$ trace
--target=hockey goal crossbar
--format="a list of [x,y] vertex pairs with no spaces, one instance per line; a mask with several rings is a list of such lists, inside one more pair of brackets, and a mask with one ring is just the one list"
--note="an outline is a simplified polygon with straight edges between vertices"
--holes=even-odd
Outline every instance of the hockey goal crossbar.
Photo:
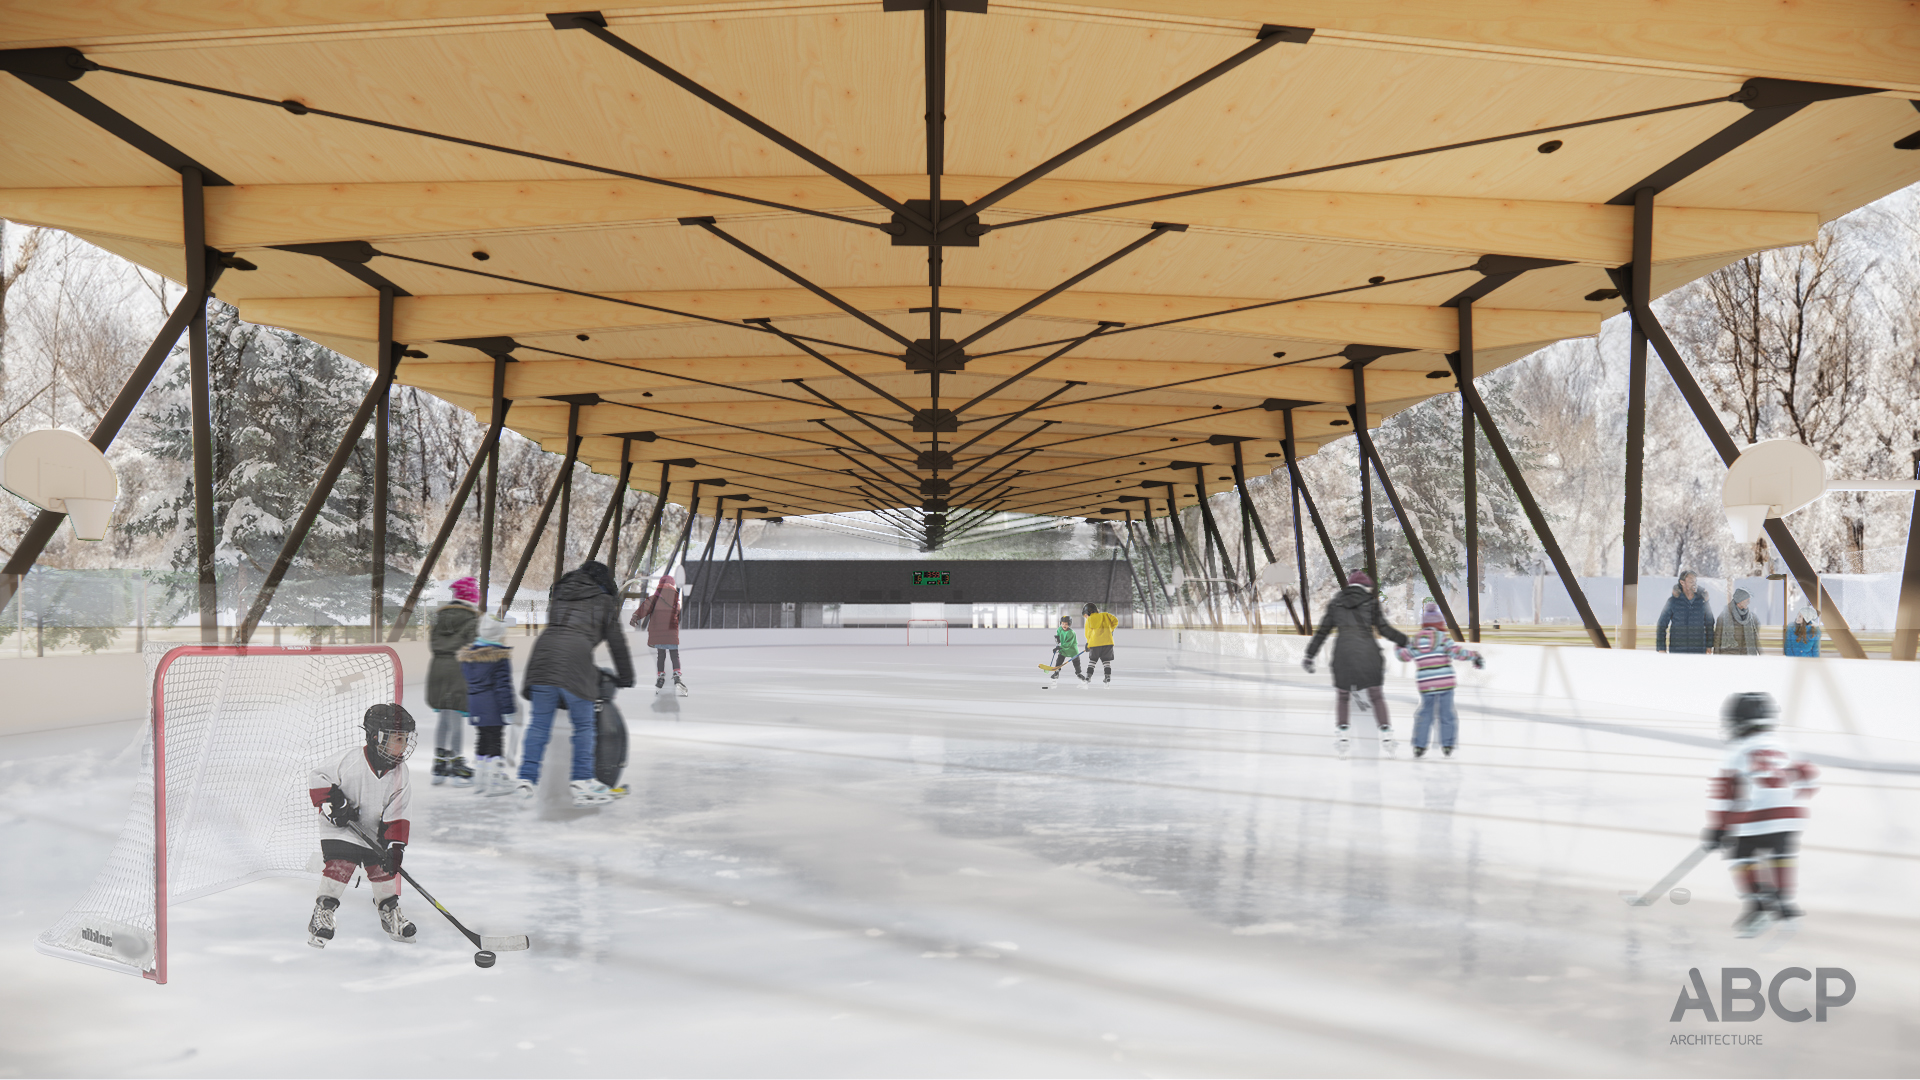
[[[39,952],[166,983],[168,974],[168,905],[265,877],[302,873],[307,859],[288,860],[291,849],[306,848],[305,829],[318,829],[306,803],[305,768],[359,740],[359,716],[369,704],[401,701],[405,682],[397,652],[385,645],[312,646],[244,645],[186,645],[151,651],[152,699],[145,743],[152,770],[138,781],[128,824],[100,876],[81,901],[35,943]],[[200,837],[194,817],[203,799],[217,804],[209,814],[257,811],[259,834],[250,858],[217,865],[191,846]],[[215,760],[234,745],[245,749],[244,732],[221,732],[223,722],[235,723],[270,715],[280,738],[271,767],[258,767],[255,787],[218,791],[232,773],[242,777],[260,761]],[[175,687],[183,701],[169,695],[169,677],[205,664],[198,685]],[[243,675],[245,660],[267,660],[250,684]],[[183,882],[170,864],[187,858],[197,859]],[[222,845],[237,846],[246,839],[222,836]],[[304,657],[322,661],[311,665],[287,665]],[[218,827],[231,831],[231,820],[221,820]]]
[[909,620],[907,627],[907,645],[949,645],[949,623],[945,620]]

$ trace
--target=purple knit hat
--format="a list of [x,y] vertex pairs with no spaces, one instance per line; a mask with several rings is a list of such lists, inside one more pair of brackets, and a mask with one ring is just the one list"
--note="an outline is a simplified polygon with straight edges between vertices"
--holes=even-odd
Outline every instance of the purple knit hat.
[[455,599],[469,603],[478,603],[480,598],[476,577],[468,576],[456,580],[451,583],[450,590]]
[[1423,628],[1445,628],[1446,622],[1443,614],[1437,605],[1433,603],[1427,603],[1422,611],[1421,624]]
[[1363,570],[1356,570],[1349,573],[1347,580],[1349,585],[1360,585],[1364,587],[1371,587],[1373,582],[1369,575]]

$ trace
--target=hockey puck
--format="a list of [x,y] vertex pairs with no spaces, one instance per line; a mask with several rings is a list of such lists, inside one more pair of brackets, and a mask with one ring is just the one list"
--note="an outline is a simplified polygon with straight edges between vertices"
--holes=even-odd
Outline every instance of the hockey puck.
[[1691,891],[1685,888],[1675,888],[1669,893],[1669,897],[1670,902],[1676,905],[1683,905],[1689,902],[1691,897]]
[[496,960],[496,954],[488,950],[480,950],[475,953],[474,958],[474,962],[478,968],[489,968],[493,966]]

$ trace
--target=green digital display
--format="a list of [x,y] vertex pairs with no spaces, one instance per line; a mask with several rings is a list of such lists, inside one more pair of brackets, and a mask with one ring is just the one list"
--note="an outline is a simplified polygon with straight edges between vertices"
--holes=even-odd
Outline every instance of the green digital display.
[[913,584],[917,586],[923,585],[930,586],[946,586],[951,584],[951,574],[947,571],[931,571],[922,570],[913,572]]

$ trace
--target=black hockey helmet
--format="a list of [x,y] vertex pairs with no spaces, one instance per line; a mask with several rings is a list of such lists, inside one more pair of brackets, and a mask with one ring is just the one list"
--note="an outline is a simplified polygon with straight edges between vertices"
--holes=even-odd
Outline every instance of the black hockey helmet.
[[1729,739],[1741,738],[1761,730],[1769,730],[1775,726],[1779,712],[1778,706],[1770,694],[1762,692],[1744,692],[1731,695],[1723,703],[1721,718],[1724,736]]
[[1099,605],[1089,602],[1083,605],[1083,615],[1091,616],[1099,611]]
[[[379,703],[369,707],[363,716],[363,724],[368,752],[376,763],[384,763],[384,768],[392,768],[407,760],[414,748],[416,737],[416,724],[410,713],[397,703]],[[390,737],[396,735],[403,737],[404,745],[397,757],[389,748]]]

